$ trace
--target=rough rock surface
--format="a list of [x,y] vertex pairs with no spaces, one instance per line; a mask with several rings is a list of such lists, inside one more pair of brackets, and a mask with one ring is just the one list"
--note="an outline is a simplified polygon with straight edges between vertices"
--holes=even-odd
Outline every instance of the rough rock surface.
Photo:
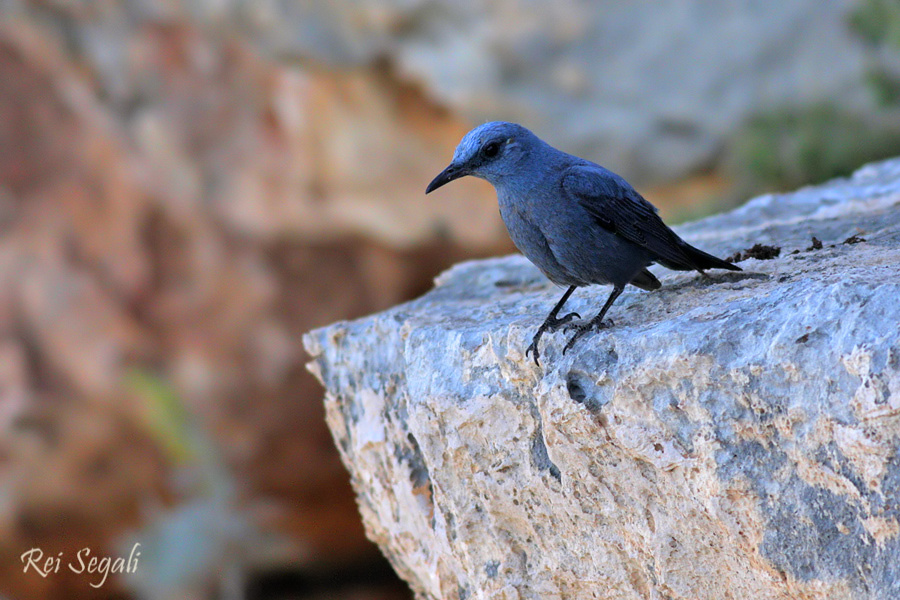
[[[616,326],[590,336],[562,357],[563,334],[549,335],[541,368],[522,355],[533,332],[560,293],[519,256],[460,264],[439,277],[434,290],[417,300],[367,318],[314,331],[305,338],[313,371],[325,385],[328,422],[351,476],[367,531],[421,598],[894,599],[900,597],[900,261],[900,159],[863,168],[850,178],[788,194],[759,197],[735,211],[680,228],[684,238],[722,256],[763,242],[783,249],[775,260],[743,260],[744,273],[712,273],[710,278],[659,270],[664,287],[657,292],[627,291],[610,312]],[[608,289],[596,287],[577,291],[570,307],[586,315],[599,307]]]

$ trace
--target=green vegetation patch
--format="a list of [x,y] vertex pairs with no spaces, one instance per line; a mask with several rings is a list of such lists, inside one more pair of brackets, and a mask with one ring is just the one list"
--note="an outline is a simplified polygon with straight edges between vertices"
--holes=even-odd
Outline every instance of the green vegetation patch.
[[883,119],[864,118],[841,110],[830,104],[820,104],[809,107],[787,108],[764,113],[752,118],[738,134],[735,141],[734,156],[738,179],[756,189],[790,189],[803,185],[848,175],[864,163],[900,154],[900,123],[885,124]]

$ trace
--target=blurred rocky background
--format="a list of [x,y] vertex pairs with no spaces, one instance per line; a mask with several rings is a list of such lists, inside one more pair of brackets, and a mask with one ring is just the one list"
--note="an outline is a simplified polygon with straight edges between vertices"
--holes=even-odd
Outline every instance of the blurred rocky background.
[[[511,252],[489,185],[466,180],[426,198],[423,187],[448,161],[459,138],[473,125],[488,119],[519,120],[562,149],[597,160],[631,179],[673,221],[699,216],[757,193],[840,176],[868,160],[900,153],[900,5],[894,0],[684,0],[563,2],[423,0],[0,0],[0,598],[50,598],[408,598],[409,594],[364,535],[348,481],[324,424],[320,388],[305,370],[299,335],[310,328],[376,311],[426,291],[435,275],[458,260]],[[142,544],[138,571],[92,588],[86,574],[23,572],[22,553],[32,548],[71,560],[82,547],[101,555],[126,556],[136,542]]]

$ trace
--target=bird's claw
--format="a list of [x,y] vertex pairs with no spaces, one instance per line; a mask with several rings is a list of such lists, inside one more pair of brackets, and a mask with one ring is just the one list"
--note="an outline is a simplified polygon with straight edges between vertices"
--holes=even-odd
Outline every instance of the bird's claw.
[[571,337],[563,349],[562,354],[565,355],[567,351],[573,347],[576,341],[592,329],[590,326],[581,326],[576,328],[575,334]]
[[569,324],[564,327],[564,332],[577,331],[584,329],[585,331],[594,330],[598,330],[607,328],[612,326],[613,322],[610,320],[601,322],[600,324],[589,323],[587,324]]
[[539,353],[537,344],[539,340],[539,336],[535,336],[532,342],[527,348],[525,354],[526,359],[529,354],[533,352],[535,364],[539,367]]
[[566,333],[574,328],[575,332],[563,349],[562,353],[564,356],[566,352],[574,346],[575,342],[589,332],[595,330],[603,330],[611,327],[615,324],[610,318],[605,321],[601,321],[596,323],[592,322],[585,325],[577,326],[573,325],[566,328]]
[[574,319],[580,319],[581,315],[576,312],[571,312],[561,318],[548,320],[541,326],[535,335],[530,345],[526,349],[525,355],[526,359],[530,353],[533,353],[535,364],[539,366],[539,360],[540,354],[538,348],[539,341],[545,331],[554,331],[566,326]]
[[581,315],[576,312],[572,312],[567,314],[563,317],[556,320],[553,324],[553,328],[557,329],[566,325],[574,319],[580,319]]

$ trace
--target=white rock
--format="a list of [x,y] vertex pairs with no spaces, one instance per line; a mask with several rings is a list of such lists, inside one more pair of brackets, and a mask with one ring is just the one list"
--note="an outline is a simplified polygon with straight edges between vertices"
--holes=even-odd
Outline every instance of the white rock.
[[[863,168],[852,178],[784,195],[757,198],[735,211],[682,227],[679,233],[706,250],[723,255],[763,242],[783,248],[776,260],[743,260],[744,273],[711,272],[710,279],[658,269],[664,287],[656,292],[626,291],[610,312],[615,327],[588,336],[563,357],[564,333],[548,334],[541,368],[523,355],[533,333],[560,293],[520,256],[460,264],[438,277],[435,289],[419,299],[374,316],[313,331],[305,339],[313,370],[326,386],[327,419],[353,482],[367,530],[420,598],[893,599],[900,597],[900,218],[900,159]],[[589,316],[599,307],[609,290],[597,286],[576,291],[569,308]],[[813,234],[826,244],[819,250],[806,250]],[[855,233],[867,240],[853,245],[841,242]]]

